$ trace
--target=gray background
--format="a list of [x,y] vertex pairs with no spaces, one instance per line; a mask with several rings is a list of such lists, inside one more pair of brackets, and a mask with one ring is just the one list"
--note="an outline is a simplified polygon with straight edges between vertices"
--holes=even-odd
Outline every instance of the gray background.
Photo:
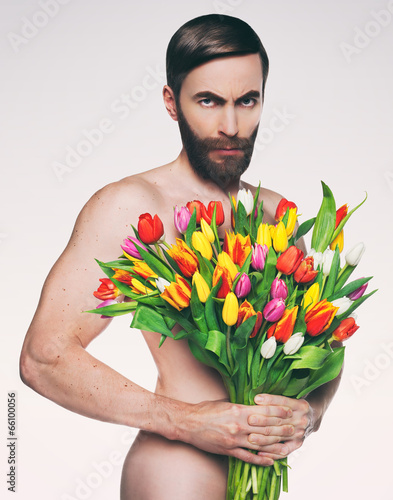
[[[353,208],[368,191],[368,201],[351,219],[345,232],[346,250],[363,240],[367,248],[356,276],[375,275],[371,287],[380,291],[359,310],[359,332],[348,342],[343,382],[319,432],[308,438],[303,448],[291,458],[290,498],[307,500],[391,498],[387,473],[391,457],[390,421],[393,408],[391,394],[393,347],[391,320],[393,161],[392,87],[393,3],[385,0],[347,0],[343,2],[222,0],[145,2],[53,0],[51,14],[44,14],[50,1],[0,1],[1,92],[2,112],[0,257],[2,264],[0,374],[1,495],[12,498],[6,489],[6,392],[18,392],[18,499],[64,500],[117,498],[122,461],[136,431],[92,420],[73,414],[38,395],[23,385],[18,376],[18,358],[23,339],[36,307],[44,279],[67,242],[77,215],[88,198],[104,184],[173,160],[181,149],[177,125],[166,113],[161,98],[165,52],[170,37],[179,26],[195,16],[219,11],[245,19],[258,32],[269,54],[271,66],[263,115],[253,160],[245,179],[274,189],[297,202],[304,220],[316,214],[321,198],[320,179],[332,188],[339,206],[347,202]],[[141,385],[154,389],[156,370],[139,332],[129,329],[130,318],[119,318],[88,348],[91,353]],[[99,144],[86,148],[84,132],[106,124],[111,126]],[[53,165],[65,164],[67,151],[80,147],[84,156],[60,175]],[[127,112],[119,104],[124,94],[130,95],[134,106]]]

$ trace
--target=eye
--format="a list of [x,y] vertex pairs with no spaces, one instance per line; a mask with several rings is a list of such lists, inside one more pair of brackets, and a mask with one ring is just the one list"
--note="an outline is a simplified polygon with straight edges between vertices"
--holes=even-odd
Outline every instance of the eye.
[[214,106],[214,101],[210,98],[204,98],[199,101],[199,103],[201,103],[203,107],[205,107],[209,108]]
[[255,105],[256,101],[254,98],[246,97],[242,99],[241,100],[241,104],[246,107],[253,107]]

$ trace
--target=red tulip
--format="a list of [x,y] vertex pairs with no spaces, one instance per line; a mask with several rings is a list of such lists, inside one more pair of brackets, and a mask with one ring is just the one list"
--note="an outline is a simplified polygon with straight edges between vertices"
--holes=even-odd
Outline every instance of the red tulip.
[[347,215],[348,211],[348,205],[346,204],[342,206],[336,211],[336,218],[335,229],[336,229],[344,217]]
[[286,250],[278,257],[276,266],[277,270],[283,274],[288,275],[294,273],[300,264],[304,256],[304,252],[296,247],[297,246],[292,245]]
[[353,317],[349,317],[341,321],[340,325],[335,329],[332,335],[335,341],[345,341],[355,333],[359,327],[355,322],[355,320]]
[[318,275],[318,271],[314,271],[314,260],[312,256],[304,258],[296,270],[294,274],[294,278],[296,282],[301,283],[307,283],[313,280]]
[[203,204],[203,203],[198,200],[194,200],[192,201],[187,203],[186,206],[192,215],[194,211],[195,208],[196,210],[196,223],[199,224],[200,222],[202,211],[202,206],[206,209]]
[[101,284],[97,290],[97,291],[93,292],[93,295],[97,298],[101,300],[115,299],[120,293],[119,289],[116,286],[109,278],[104,278],[99,280]]
[[138,230],[139,236],[142,241],[147,244],[155,243],[164,235],[164,230],[162,222],[158,215],[154,215],[154,219],[148,212],[139,216],[138,226]]
[[307,333],[311,336],[316,336],[322,333],[329,328],[339,308],[334,306],[329,302],[325,299],[312,306],[308,311],[305,316],[305,320],[307,327]]
[[275,220],[277,221],[281,221],[285,215],[286,211],[291,208],[296,208],[297,210],[297,207],[295,203],[287,200],[286,198],[282,198],[279,203],[276,210],[275,216]]
[[292,335],[297,316],[298,306],[293,307],[295,308],[287,309],[285,310],[280,320],[272,325],[267,332],[267,338],[274,336],[278,342],[286,343],[291,336]]
[[201,210],[201,215],[204,220],[210,225],[211,224],[214,210],[215,205],[216,207],[216,225],[220,227],[223,223],[225,219],[224,214],[222,203],[219,201],[213,202],[215,201],[211,201],[206,210],[206,208],[202,203]]

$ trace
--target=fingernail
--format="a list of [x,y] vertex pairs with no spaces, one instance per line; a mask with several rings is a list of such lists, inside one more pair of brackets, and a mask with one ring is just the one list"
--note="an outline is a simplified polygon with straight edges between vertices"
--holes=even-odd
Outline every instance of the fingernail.
[[256,403],[262,403],[264,401],[264,397],[261,395],[256,395],[255,400]]
[[281,454],[283,455],[287,455],[288,453],[288,448],[285,446],[281,448]]
[[257,424],[257,418],[255,416],[251,416],[249,419],[249,423],[250,425]]

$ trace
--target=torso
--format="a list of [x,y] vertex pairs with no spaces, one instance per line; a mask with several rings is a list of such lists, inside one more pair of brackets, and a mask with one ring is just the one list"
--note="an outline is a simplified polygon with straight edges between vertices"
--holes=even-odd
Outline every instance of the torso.
[[[194,499],[225,500],[227,464],[227,457],[206,453],[187,444],[175,441],[170,441],[160,436],[140,431],[125,461],[122,480],[122,500],[159,500]],[[229,399],[219,373],[200,363],[193,356],[185,339],[178,341],[168,338],[159,349],[157,333],[142,332],[157,366],[158,374],[156,393],[175,399],[191,403],[197,403],[207,400]],[[177,174],[176,162],[126,179],[120,182],[141,185],[144,193],[139,200],[139,212],[133,215],[131,224],[137,225],[138,216],[142,213],[158,214],[164,225],[166,242],[173,243],[178,236],[173,223],[173,209],[175,205],[183,206],[189,201],[197,199],[208,205],[209,201],[219,201],[223,203],[226,220],[220,230],[223,236],[225,230],[231,230],[230,205],[228,195],[219,189],[202,191]],[[265,222],[273,223],[275,211],[279,197],[276,193],[262,188],[259,196],[264,200]],[[241,187],[254,190],[256,189],[246,184]]]

